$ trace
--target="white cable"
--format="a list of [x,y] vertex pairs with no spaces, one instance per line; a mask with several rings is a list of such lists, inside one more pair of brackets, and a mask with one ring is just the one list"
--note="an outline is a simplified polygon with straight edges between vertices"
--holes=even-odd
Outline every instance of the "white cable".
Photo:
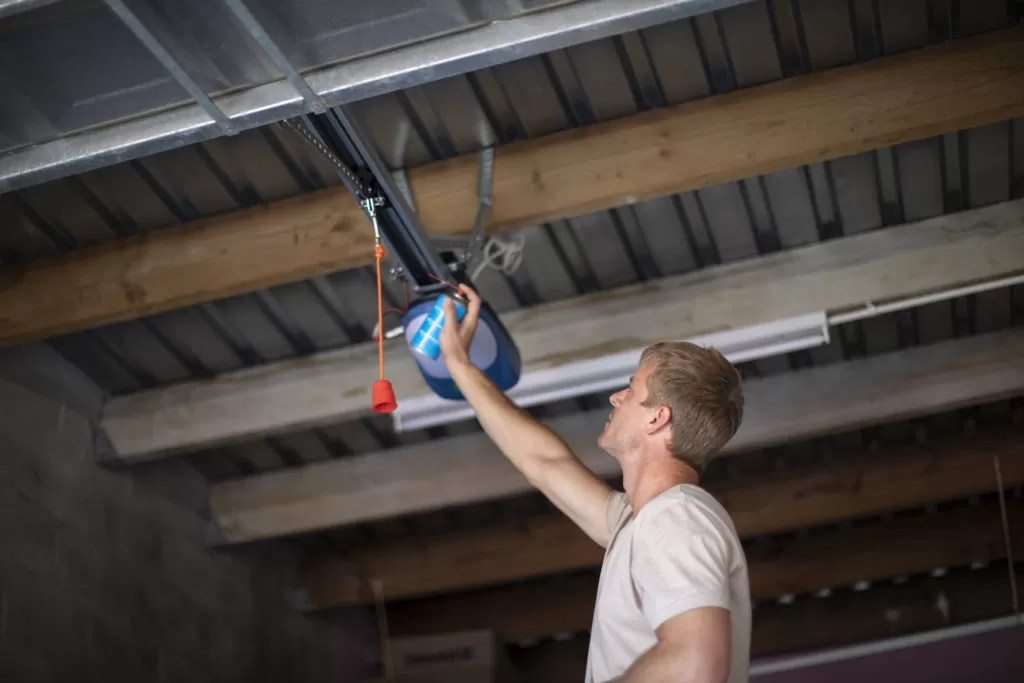
[[521,231],[508,240],[502,240],[492,236],[488,238],[481,250],[480,261],[472,274],[471,279],[476,280],[484,269],[489,266],[503,272],[507,275],[511,275],[518,269],[522,262],[526,239],[525,232]]
[[[400,325],[385,331],[385,340],[390,340],[404,334],[404,327]],[[371,334],[371,340],[375,342],[378,340],[379,328],[380,328],[379,323],[376,323]]]

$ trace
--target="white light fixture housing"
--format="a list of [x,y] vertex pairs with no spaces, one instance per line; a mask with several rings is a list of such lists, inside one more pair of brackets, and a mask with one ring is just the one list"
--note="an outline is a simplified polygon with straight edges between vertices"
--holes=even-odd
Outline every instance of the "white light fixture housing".
[[[588,360],[568,363],[554,368],[526,372],[506,395],[521,407],[528,407],[613,389],[625,386],[637,367],[643,349],[639,348]],[[829,343],[829,328],[827,316],[823,311],[753,326],[698,336],[686,340],[701,346],[717,348],[734,364],[760,359],[823,345]],[[402,399],[392,416],[395,432],[426,428],[473,418],[475,411],[464,401],[451,401],[432,394]]]

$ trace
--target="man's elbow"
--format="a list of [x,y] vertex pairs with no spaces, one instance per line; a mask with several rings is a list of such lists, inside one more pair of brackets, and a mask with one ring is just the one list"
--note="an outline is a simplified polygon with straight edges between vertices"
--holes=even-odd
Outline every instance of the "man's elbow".
[[730,673],[729,657],[720,657],[709,653],[696,651],[692,648],[667,646],[663,643],[659,643],[636,662],[632,668],[620,678],[613,679],[610,683],[727,683]]
[[681,683],[726,683],[729,679],[729,658],[725,656],[717,656],[713,654],[697,654],[693,656],[684,656],[680,658],[680,676],[677,680]]
[[730,676],[731,644],[730,616],[728,610],[720,607],[707,606],[686,611],[666,621],[657,629],[658,643],[655,648],[666,665],[663,670],[672,674],[666,680],[689,683],[727,683]]
[[542,489],[548,478],[548,472],[550,469],[545,461],[541,458],[532,454],[530,457],[523,458],[521,463],[516,463],[521,473],[532,487]]
[[522,458],[518,465],[518,469],[532,486],[543,490],[552,479],[559,467],[563,467],[568,458],[568,454],[557,449],[552,449],[545,451],[538,449],[530,452]]
[[677,677],[672,678],[680,683],[727,683],[730,673],[730,665],[728,652],[695,652],[686,650],[675,653]]
[[715,660],[697,668],[691,677],[682,679],[696,683],[727,683],[730,673],[729,662],[726,660]]

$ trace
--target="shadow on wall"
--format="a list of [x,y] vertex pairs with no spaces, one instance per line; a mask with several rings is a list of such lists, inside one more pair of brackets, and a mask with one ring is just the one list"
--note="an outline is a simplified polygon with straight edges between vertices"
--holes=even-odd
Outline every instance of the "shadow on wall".
[[210,683],[336,683],[332,626],[302,615],[290,599],[295,559],[286,552],[225,553],[206,546],[205,481],[178,461],[142,468],[113,470],[96,463],[94,424],[104,396],[92,382],[45,343],[0,350],[0,681],[126,681]]

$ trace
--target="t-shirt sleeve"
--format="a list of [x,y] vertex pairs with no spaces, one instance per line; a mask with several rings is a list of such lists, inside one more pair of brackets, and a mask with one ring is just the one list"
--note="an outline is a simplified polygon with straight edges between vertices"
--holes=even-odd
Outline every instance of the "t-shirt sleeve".
[[685,502],[675,502],[656,512],[637,526],[634,532],[632,571],[634,583],[639,591],[643,612],[653,630],[669,619],[688,610],[710,606],[729,608],[730,572],[733,551],[729,540],[708,516]]
[[620,530],[627,517],[632,514],[628,499],[625,493],[620,491],[613,491],[609,496],[606,505],[606,523],[610,536],[614,537],[616,533]]

